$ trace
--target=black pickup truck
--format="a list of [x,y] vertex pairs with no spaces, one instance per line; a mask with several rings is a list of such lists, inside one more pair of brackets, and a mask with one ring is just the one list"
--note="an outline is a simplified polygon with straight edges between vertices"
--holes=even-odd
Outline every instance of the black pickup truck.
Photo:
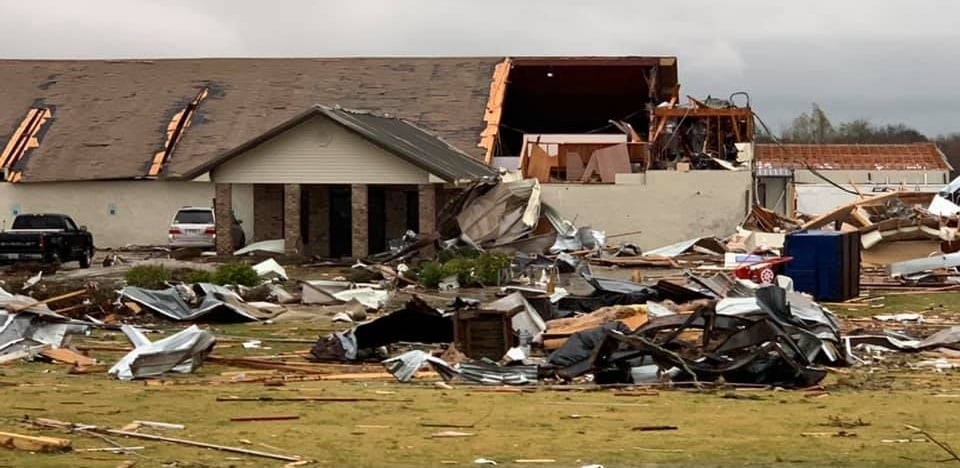
[[36,262],[55,265],[65,262],[78,261],[81,268],[90,268],[95,249],[92,236],[84,226],[79,226],[68,216],[60,214],[21,214],[15,218],[10,229],[0,232],[0,264],[8,264],[22,262]]

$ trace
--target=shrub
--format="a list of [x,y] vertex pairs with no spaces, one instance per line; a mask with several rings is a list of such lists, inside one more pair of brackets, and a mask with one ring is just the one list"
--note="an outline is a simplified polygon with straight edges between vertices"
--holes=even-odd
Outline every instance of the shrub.
[[441,250],[438,254],[438,258],[441,263],[446,263],[452,260],[461,258],[474,259],[480,255],[480,252],[473,248],[468,246],[458,246],[445,250]]
[[247,286],[255,286],[260,283],[260,278],[256,271],[249,265],[241,263],[228,263],[218,267],[216,271],[212,276],[212,283],[219,285],[235,284]]
[[418,276],[418,280],[421,285],[427,288],[437,288],[440,282],[444,277],[441,263],[434,261],[433,261],[422,264]]
[[163,266],[157,265],[140,265],[132,268],[126,273],[125,278],[127,285],[149,289],[162,289],[166,287],[166,282],[172,280],[172,272]]
[[192,284],[199,283],[214,283],[214,277],[213,273],[207,271],[201,270],[188,270],[183,277],[182,281],[186,283]]
[[441,270],[444,278],[452,276],[456,276],[461,286],[466,286],[474,282],[474,276],[475,260],[470,258],[460,257],[458,258],[453,258],[443,264]]
[[500,282],[502,269],[511,264],[512,260],[509,256],[495,253],[483,253],[475,260],[475,279],[484,285],[498,285]]

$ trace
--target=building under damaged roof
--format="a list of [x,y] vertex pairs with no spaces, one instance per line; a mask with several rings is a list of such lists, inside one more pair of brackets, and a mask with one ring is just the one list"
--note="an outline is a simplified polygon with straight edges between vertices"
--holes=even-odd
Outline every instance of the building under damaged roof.
[[[0,77],[6,85],[0,95],[0,198],[7,200],[3,221],[23,212],[67,212],[95,233],[100,247],[165,243],[169,218],[181,206],[211,206],[217,197],[222,211],[232,209],[249,241],[284,239],[286,250],[325,256],[356,256],[384,250],[385,244],[408,230],[423,231],[436,224],[436,213],[465,180],[487,177],[493,172],[480,166],[516,168],[541,182],[543,200],[580,225],[596,226],[644,248],[669,244],[711,232],[730,232],[757,200],[786,214],[793,210],[787,187],[807,176],[801,169],[759,164],[760,188],[754,194],[753,159],[773,159],[770,146],[753,148],[753,116],[748,97],[740,92],[723,99],[682,96],[676,57],[446,57],[440,58],[195,59],[94,61],[0,61]],[[921,175],[935,185],[942,168],[909,166],[910,184]],[[890,176],[888,165],[872,166],[867,177],[899,184],[903,178]],[[787,159],[813,157],[796,146],[786,145]],[[642,200],[625,213],[608,210],[626,200]]]
[[948,182],[951,168],[945,156],[935,143],[889,144],[770,144],[756,144],[755,153],[757,184],[757,202],[762,206],[787,216],[802,214],[815,216],[829,212],[835,207],[852,202],[858,198],[858,190],[866,195],[893,189],[933,193],[937,192]]
[[[525,134],[631,134],[632,142],[659,131],[652,116],[653,108],[676,97],[678,77],[676,57],[452,57],[440,58],[209,59],[90,61],[0,61],[0,78],[6,83],[0,97],[0,141],[4,199],[11,200],[6,219],[20,212],[68,209],[79,221],[96,231],[102,246],[165,242],[168,212],[185,205],[207,205],[215,197],[216,173],[238,175],[238,161],[252,160],[256,152],[269,152],[270,162],[247,167],[254,172],[283,159],[279,154],[289,150],[287,163],[297,161],[329,167],[325,177],[307,169],[290,181],[247,174],[243,183],[230,181],[232,205],[250,240],[283,238],[286,231],[299,229],[298,239],[321,239],[319,253],[340,254],[377,250],[383,240],[420,225],[423,190],[437,190],[438,204],[455,178],[449,167],[470,165],[465,156],[487,162],[521,154]],[[368,238],[348,247],[343,233],[311,232],[303,219],[319,217],[331,224],[359,226],[370,223]],[[340,140],[304,126],[301,117],[338,120],[316,109],[357,109],[353,118],[340,111]],[[387,134],[398,131],[419,135],[417,147],[401,148],[395,144],[406,137]],[[376,222],[352,221],[362,211],[351,199],[366,199],[366,211]],[[381,173],[366,171],[367,179],[351,174],[334,178],[331,173],[380,167]],[[299,208],[300,227],[285,221]],[[389,119],[370,126],[376,119],[355,116],[372,115]],[[599,164],[597,173],[608,174],[608,164]],[[285,201],[299,198],[298,206],[286,206]],[[431,160],[434,166],[426,170],[421,163]],[[477,178],[477,168],[467,174]]]

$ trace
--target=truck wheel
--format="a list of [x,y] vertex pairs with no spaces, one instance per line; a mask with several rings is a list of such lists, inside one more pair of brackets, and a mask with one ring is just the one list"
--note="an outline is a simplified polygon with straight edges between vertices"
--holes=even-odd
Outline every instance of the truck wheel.
[[85,269],[90,268],[93,259],[94,253],[92,247],[89,247],[84,250],[83,256],[79,260],[79,267]]

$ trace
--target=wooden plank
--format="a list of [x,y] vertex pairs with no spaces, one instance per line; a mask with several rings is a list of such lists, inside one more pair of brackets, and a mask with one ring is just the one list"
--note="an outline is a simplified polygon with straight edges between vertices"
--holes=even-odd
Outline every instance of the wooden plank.
[[79,296],[87,293],[87,289],[83,289],[49,298],[34,303],[8,307],[7,310],[13,313],[15,313],[37,306],[51,303]]
[[503,104],[505,97],[507,85],[507,80],[512,66],[510,57],[495,66],[483,120],[485,124],[485,128],[481,133],[481,140],[478,146],[486,150],[484,160],[487,165],[491,165],[493,161],[496,137],[498,136]]
[[387,399],[367,397],[331,397],[311,396],[289,397],[278,397],[266,396],[252,397],[222,396],[215,399],[219,402],[316,402],[339,403],[370,402],[397,403],[408,403],[414,401],[411,399]]
[[734,116],[730,116],[731,123],[735,134],[736,142],[740,142],[743,141],[742,138],[739,126],[737,120],[738,119]]
[[41,436],[31,436],[13,433],[4,432],[0,432],[0,446],[11,449],[33,452],[50,453],[65,452],[71,450],[71,440],[65,439]]
[[297,462],[302,460],[302,458],[275,454],[242,448],[219,445],[201,442],[185,439],[170,438],[144,433],[115,430],[98,430],[98,432],[104,432],[115,435],[120,435],[128,437],[146,439],[200,447],[223,451],[257,456],[285,461]]
[[297,415],[276,415],[274,416],[261,416],[239,417],[231,417],[230,420],[232,422],[245,422],[268,421],[274,421],[297,420],[301,417]]
[[90,357],[66,348],[52,348],[41,351],[39,354],[50,359],[55,361],[83,367],[86,366],[92,366],[96,364],[96,360]]
[[236,447],[219,445],[190,440],[165,437],[151,434],[119,430],[100,428],[96,426],[78,424],[46,418],[38,418],[31,420],[35,425],[43,427],[50,427],[62,429],[70,429],[123,436],[148,440],[160,441],[230,452],[256,456],[291,462],[303,461],[303,457],[281,455]]

